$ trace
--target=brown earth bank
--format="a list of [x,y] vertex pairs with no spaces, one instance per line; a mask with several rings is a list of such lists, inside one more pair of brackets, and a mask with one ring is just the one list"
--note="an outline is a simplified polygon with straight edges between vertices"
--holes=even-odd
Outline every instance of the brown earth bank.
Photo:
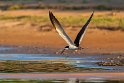
[[[67,45],[65,41],[61,38],[52,26],[53,25],[44,26],[44,30],[40,30],[39,26],[35,26],[35,24],[29,23],[25,21],[23,23],[21,20],[15,21],[17,20],[0,20],[0,45],[4,45],[21,46],[39,47],[43,48],[58,49],[63,48]],[[124,32],[119,30],[111,31],[113,30],[102,30],[94,28],[91,28],[91,25],[87,30],[86,34],[85,34],[84,38],[81,43],[81,47],[86,48],[82,51],[87,52],[91,52],[91,51],[99,53],[99,52],[116,53],[124,53]],[[47,14],[48,16],[48,10],[21,10],[17,11],[2,11],[1,10],[0,15],[21,16],[28,16],[26,15],[33,16],[43,16]],[[54,11],[56,15],[65,16],[82,15],[82,12],[83,14],[83,16],[90,16],[91,12],[84,11],[86,12],[83,13],[82,11],[55,11],[54,9]],[[81,27],[75,26],[77,27],[68,26],[64,28],[66,29],[65,30],[70,37],[74,40]],[[94,16],[105,15],[107,15],[111,13],[112,12],[106,11],[102,12],[96,12]],[[120,12],[113,16],[115,17],[123,17],[123,12]],[[51,29],[51,30],[48,29],[52,28]]]
[[[53,48],[56,47],[60,48],[65,46],[67,45],[65,41],[60,37],[56,31],[44,32],[37,32],[28,30],[22,31],[24,30],[20,31],[19,30],[17,31],[0,31],[0,42],[1,44],[14,45],[23,45],[30,46],[30,45],[34,46],[38,46],[53,47]],[[124,32],[120,31],[110,31],[94,29],[88,29],[86,34],[85,35],[84,39],[82,41],[81,46],[85,48],[101,48],[118,49],[124,49]],[[66,30],[70,37],[74,40],[79,30],[77,28],[75,31],[69,30],[71,31],[67,30]]]
[[[38,47],[55,48],[62,48],[66,46],[67,45],[65,41],[60,37],[56,31],[42,32],[43,31],[39,32],[26,29],[28,30],[14,30],[14,31],[10,29],[11,30],[6,29],[8,30],[1,30],[0,33],[0,44],[3,45],[8,45],[25,46],[34,46]],[[99,50],[103,49],[105,50],[106,48],[106,51],[110,50],[114,50],[118,52],[124,52],[124,32],[120,31],[110,31],[104,30],[92,29],[88,29],[85,35],[83,41],[82,39],[81,47],[88,49],[92,49]],[[80,29],[78,28],[73,30],[68,30],[66,29],[67,32],[70,37],[74,40],[76,36],[76,35]]]

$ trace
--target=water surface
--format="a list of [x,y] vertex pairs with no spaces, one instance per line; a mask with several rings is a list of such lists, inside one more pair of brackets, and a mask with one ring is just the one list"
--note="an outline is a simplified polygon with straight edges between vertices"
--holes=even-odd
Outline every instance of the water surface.
[[[12,54],[14,53],[10,54],[6,54],[2,53],[4,54],[0,54],[0,61],[5,61],[12,60],[17,61],[15,60],[24,61],[52,61],[52,63],[63,63],[73,65],[76,67],[85,68],[102,68],[108,71],[113,71],[117,72],[124,71],[124,66],[99,66],[95,63],[97,62],[106,61],[108,60],[102,59],[99,57],[98,56],[100,55],[86,56],[88,55],[83,56],[79,56],[75,55],[77,56],[67,55],[69,56],[64,55],[48,54]],[[118,81],[120,80],[113,81],[109,80],[109,81],[103,77],[99,76],[97,77],[93,76],[92,78],[92,76],[86,77],[88,76],[85,76],[81,78],[84,78],[85,80],[78,79],[82,82],[85,83],[105,83],[103,82],[108,83],[116,83],[121,82],[123,83],[123,81]],[[26,77],[22,75],[21,77],[17,78],[16,78],[17,76],[12,77],[20,80],[16,82],[17,81],[10,78],[13,76],[9,76],[9,73],[4,73],[5,76],[4,77],[2,73],[0,73],[0,79],[4,79],[2,80],[0,80],[1,82],[6,83],[22,83],[28,80],[21,81]],[[66,81],[70,80],[70,78],[66,79],[58,78],[62,80],[63,81],[57,80],[46,80],[49,81],[52,83],[61,83],[65,82],[69,83]],[[1,46],[0,49],[0,51],[5,51],[5,52],[10,50],[14,50],[17,49],[17,48]],[[42,78],[43,80],[43,77],[36,77],[34,80],[35,82],[36,83],[40,81],[40,83],[42,83],[42,80],[35,80],[36,79],[40,79]],[[28,74],[26,79],[31,78],[32,80],[32,76],[30,76],[30,73],[26,73],[24,74]],[[72,76],[72,78],[76,79],[78,78],[73,78],[76,76]],[[20,76],[21,74],[20,72],[20,74],[18,73]],[[124,77],[120,77],[118,78],[122,78]],[[108,55],[103,55],[106,56]],[[10,82],[5,82],[8,81]],[[42,76],[42,74],[40,75]],[[26,83],[28,83],[27,81]],[[45,83],[44,81],[43,83]],[[8,80],[9,79],[11,80]],[[31,83],[31,80],[30,82]],[[33,83],[33,80],[32,82]]]
[[121,67],[117,66],[99,66],[95,63],[98,62],[103,61],[105,60],[100,60],[99,57],[95,56],[87,56],[83,57],[77,56],[64,56],[49,54],[0,54],[0,59],[1,61],[6,60],[18,60],[22,61],[20,60],[25,61],[39,61],[37,60],[42,61],[53,61],[53,63],[61,63],[61,62],[66,64],[70,64],[75,66],[78,67],[93,68],[100,68],[112,70],[118,70],[122,71],[124,70],[124,66],[119,66]]

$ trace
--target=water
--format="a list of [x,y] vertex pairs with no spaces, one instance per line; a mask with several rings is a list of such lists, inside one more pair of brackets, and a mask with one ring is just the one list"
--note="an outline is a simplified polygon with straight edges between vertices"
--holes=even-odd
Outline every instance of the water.
[[[25,49],[25,47],[18,47],[0,46],[0,52],[4,54],[0,54],[0,60],[24,60],[29,61],[38,60],[42,61],[43,60],[54,60],[54,63],[58,63],[61,62],[68,64],[75,65],[75,67],[79,67],[92,68],[101,68],[109,70],[117,70],[122,71],[124,70],[124,66],[119,66],[121,67],[117,66],[99,66],[95,63],[98,62],[104,61],[108,62],[104,59],[105,60],[101,60],[100,56],[99,58],[98,55],[88,56],[90,55],[86,56],[87,55],[80,57],[82,56],[75,55],[77,56],[73,55],[75,56],[69,55],[70,56],[62,55],[47,54],[5,54],[6,52],[7,50],[7,52],[11,50],[17,51],[16,50],[18,49],[19,50]],[[104,54],[103,58],[106,57]],[[10,52],[12,53],[14,51]]]
[[[107,69],[109,72],[109,70],[111,71],[115,70],[116,71],[124,71],[124,66],[99,66],[95,63],[98,62],[104,61],[106,60],[102,60],[97,56],[82,56],[84,57],[78,56],[71,56],[73,55],[69,56],[64,55],[60,56],[62,55],[46,54],[0,54],[0,61],[9,60],[18,60],[22,61],[20,60],[25,61],[36,61],[38,60],[43,61],[47,60],[51,60],[55,61],[52,63],[58,63],[62,62],[62,63],[74,65],[75,67],[90,68],[100,68]],[[80,80],[81,82],[86,83],[105,83],[103,82],[107,83],[111,82],[112,83],[117,83],[121,81],[116,80],[118,81],[111,81],[113,82],[106,80],[108,81],[104,80],[107,78],[103,79],[104,77],[103,75],[102,80],[100,76],[96,77],[93,76],[93,79],[92,76],[87,77],[87,76],[82,77],[84,76],[81,77],[85,79],[86,80]],[[11,77],[14,75],[10,76],[9,76],[8,72],[7,74],[6,72],[4,77],[2,73],[0,73],[0,79],[6,79],[4,80],[0,80],[0,82],[8,83],[10,82],[4,82],[7,78],[7,80],[12,78],[16,78],[18,76]],[[33,77],[29,75],[31,74],[29,73],[25,73],[28,74],[27,77],[27,78],[23,75],[17,78],[18,79],[22,81],[22,79],[26,78],[27,79],[31,78],[32,79]],[[7,47],[0,47],[0,51],[11,50],[12,50],[17,48]],[[62,82],[60,82],[57,80],[52,80],[55,81],[51,83],[64,83],[62,78],[61,77],[58,79],[62,79]],[[42,73],[40,77],[39,77],[33,78],[37,79],[45,78],[47,77],[42,77]],[[66,79],[63,80],[66,81],[68,83],[67,80],[68,82],[70,76]],[[19,82],[15,82],[13,79],[11,83],[17,83]],[[64,77],[66,78],[65,75]],[[100,79],[95,79],[98,78]],[[19,75],[21,75],[20,73]],[[47,81],[49,81],[48,79]],[[29,82],[31,83],[31,81]],[[20,81],[19,83],[21,83]],[[42,83],[41,81],[40,83]],[[44,81],[43,83],[45,83]],[[72,77],[73,79],[73,76]]]
[[70,79],[66,79],[54,80],[32,80],[18,79],[4,79],[0,80],[1,83],[124,83],[124,81],[122,80],[85,80],[73,78],[73,80],[71,77]]
[[0,51],[11,50],[11,49],[15,49],[17,48],[10,47],[6,47],[8,46],[4,47],[6,46],[0,46]]
[[[96,62],[99,62],[99,60],[92,60],[92,57],[79,57],[75,56],[77,57],[67,56],[69,57],[65,56],[56,55],[44,54],[0,54],[0,60],[3,60],[1,61],[6,60],[21,60],[26,61],[24,60],[28,61],[32,61],[36,60],[34,61],[38,60],[42,61],[43,59],[43,61],[48,60],[54,60],[54,63],[61,62],[66,63],[64,64],[68,64],[75,65],[77,67],[86,67],[95,68],[99,66],[95,65]],[[101,68],[100,66],[99,68]]]
[[83,57],[77,56],[62,56],[58,55],[46,54],[0,54],[0,60],[3,60],[1,61],[6,60],[21,60],[26,61],[24,60],[29,61],[34,61],[38,60],[42,61],[49,60],[54,60],[53,64],[54,63],[58,63],[62,62],[62,63],[74,65],[75,67],[79,67],[92,68],[101,68],[111,70],[124,70],[124,68],[122,65],[121,67],[115,66],[99,66],[95,63],[98,62],[102,61],[97,58],[99,57],[87,56]]
[[0,54],[0,60],[53,60],[62,58],[60,57],[56,57],[58,56],[50,57],[53,55],[45,54]]

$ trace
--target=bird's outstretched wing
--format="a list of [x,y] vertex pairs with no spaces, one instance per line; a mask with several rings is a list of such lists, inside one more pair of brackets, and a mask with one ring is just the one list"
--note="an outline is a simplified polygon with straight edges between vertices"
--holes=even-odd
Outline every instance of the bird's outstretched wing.
[[85,33],[86,29],[92,18],[94,13],[94,10],[90,17],[82,28],[77,35],[76,40],[75,38],[74,44],[78,47]]
[[62,38],[66,41],[69,46],[74,46],[74,44],[67,34],[66,33],[59,22],[53,14],[53,13],[49,11],[49,16],[52,24],[55,28],[56,30]]

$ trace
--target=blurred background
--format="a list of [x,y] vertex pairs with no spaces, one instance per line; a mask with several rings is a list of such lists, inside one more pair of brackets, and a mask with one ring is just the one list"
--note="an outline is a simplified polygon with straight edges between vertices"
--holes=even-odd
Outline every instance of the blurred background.
[[86,9],[90,10],[88,9],[103,10],[123,10],[124,8],[124,1],[122,0],[0,0],[0,6],[1,10],[9,10],[24,9],[51,9],[66,10],[82,10]]
[[[41,27],[48,26],[50,25],[49,19],[47,14],[49,10],[56,11],[60,16],[57,18],[61,18],[60,20],[65,26],[78,27],[82,26],[82,23],[85,23],[88,17],[92,11],[95,11],[95,16],[96,16],[93,20],[91,24],[91,28],[95,28],[111,30],[116,30],[121,29],[123,32],[124,28],[124,18],[123,14],[124,6],[124,0],[0,0],[0,9],[2,13],[1,14],[0,20],[14,20],[12,19],[21,20],[28,19],[26,20],[30,21],[36,25],[40,23],[41,25]],[[83,14],[84,18],[80,18]],[[9,11],[9,13],[4,13],[7,11]],[[51,30],[47,28],[48,32],[49,31]],[[38,12],[38,11],[42,11],[43,12]],[[41,30],[41,29],[42,28],[38,29]],[[31,11],[26,11],[29,10]],[[13,12],[16,11],[18,12]],[[43,16],[40,16],[41,15]],[[66,17],[67,16],[69,17]]]

